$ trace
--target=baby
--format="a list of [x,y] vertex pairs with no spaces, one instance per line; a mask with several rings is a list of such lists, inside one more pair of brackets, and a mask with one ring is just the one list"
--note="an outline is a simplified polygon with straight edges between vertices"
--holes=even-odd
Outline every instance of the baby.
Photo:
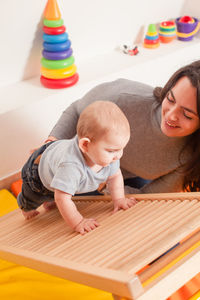
[[126,198],[124,192],[124,187],[123,178],[121,173],[119,160],[123,154],[123,150],[130,138],[130,127],[128,121],[123,113],[117,105],[111,102],[101,101],[95,101],[84,109],[79,118],[77,126],[77,135],[73,138],[69,140],[60,140],[48,143],[36,150],[30,157],[22,170],[22,191],[18,196],[18,204],[25,218],[29,219],[40,213],[36,210],[42,203],[46,210],[51,209],[56,204],[62,216],[68,225],[76,231],[83,234],[96,228],[100,224],[94,219],[88,219],[83,217],[77,209],[72,199],[73,194],[87,193],[96,190],[102,181],[106,183],[114,205],[114,213],[119,209],[127,209],[133,206],[137,201],[133,198]]

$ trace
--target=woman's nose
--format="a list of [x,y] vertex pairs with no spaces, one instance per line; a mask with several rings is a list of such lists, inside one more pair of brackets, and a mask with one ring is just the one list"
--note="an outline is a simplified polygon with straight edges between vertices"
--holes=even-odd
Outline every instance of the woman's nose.
[[174,108],[168,111],[168,119],[172,121],[177,121],[178,119],[178,113],[176,108]]

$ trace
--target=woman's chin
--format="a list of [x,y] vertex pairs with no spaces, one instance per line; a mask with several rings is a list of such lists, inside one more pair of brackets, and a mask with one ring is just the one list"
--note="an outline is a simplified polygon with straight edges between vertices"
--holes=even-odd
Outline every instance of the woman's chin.
[[169,137],[179,137],[180,132],[177,131],[178,128],[176,128],[170,127],[164,124],[161,124],[161,130],[163,134]]

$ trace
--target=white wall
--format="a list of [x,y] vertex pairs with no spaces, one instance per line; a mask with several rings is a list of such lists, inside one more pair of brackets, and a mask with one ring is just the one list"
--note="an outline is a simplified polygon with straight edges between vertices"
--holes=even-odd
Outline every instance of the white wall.
[[[96,84],[106,81],[123,77],[148,83],[154,85],[162,85],[175,70],[182,65],[200,57],[200,49],[198,44],[190,47],[188,51],[183,49],[176,52],[176,48],[167,54],[164,50],[172,46],[161,46],[160,53],[153,50],[148,50],[147,59],[142,60],[146,54],[141,51],[137,57],[129,57],[123,54],[116,56],[117,64],[113,57],[112,51],[119,45],[127,41],[131,42],[135,41],[142,42],[145,31],[149,23],[156,23],[182,15],[189,14],[195,17],[200,17],[199,5],[196,0],[170,0],[166,1],[154,0],[123,0],[87,0],[83,1],[77,0],[70,1],[64,0],[57,0],[71,40],[77,67],[81,76],[78,84],[70,89],[60,90],[48,90],[41,86],[39,82],[41,52],[42,48],[42,13],[47,0],[7,0],[0,2],[1,15],[0,22],[1,41],[0,54],[0,64],[1,68],[0,77],[0,104],[4,105],[13,98],[16,102],[22,101],[24,105],[11,106],[0,115],[0,138],[1,142],[0,153],[0,180],[18,171],[29,155],[29,150],[41,144],[57,120],[63,110],[72,102],[80,97]],[[14,85],[15,83],[35,76],[35,79]],[[100,64],[95,64],[96,59]],[[9,94],[8,99],[4,96]],[[110,52],[110,56],[105,56]]]
[[[72,43],[75,57],[78,62],[83,59],[94,56],[100,53],[106,53],[125,41],[134,41],[142,27],[146,26],[150,23],[156,23],[170,18],[174,18],[180,15],[184,0],[170,0],[166,1],[154,0],[83,0],[85,1],[77,0],[70,1],[64,0],[58,0],[62,16]],[[1,38],[0,57],[0,64],[1,68],[0,77],[0,85],[3,85],[30,78],[39,74],[42,45],[42,14],[47,0],[2,0],[0,3],[1,16],[0,21]]]

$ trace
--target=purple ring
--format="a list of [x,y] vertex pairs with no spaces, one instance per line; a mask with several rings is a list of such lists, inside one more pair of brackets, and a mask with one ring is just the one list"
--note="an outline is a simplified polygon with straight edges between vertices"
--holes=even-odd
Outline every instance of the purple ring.
[[55,52],[51,52],[44,50],[42,52],[43,57],[49,60],[60,60],[65,59],[71,56],[73,51],[72,50],[70,47],[68,50]]

